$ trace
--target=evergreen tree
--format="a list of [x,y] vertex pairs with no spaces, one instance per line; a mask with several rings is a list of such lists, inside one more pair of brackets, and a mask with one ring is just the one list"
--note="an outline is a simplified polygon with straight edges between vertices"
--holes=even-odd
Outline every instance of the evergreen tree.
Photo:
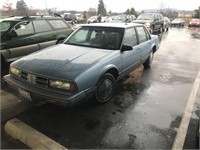
[[97,13],[102,15],[105,16],[107,14],[104,4],[103,0],[99,0],[98,9],[97,8]]
[[196,18],[200,18],[200,5],[197,10],[196,8],[194,11],[194,13],[193,17]]
[[27,5],[24,1],[25,0],[18,0],[16,4],[16,7],[17,15],[27,15],[28,6]]
[[130,8],[132,9],[127,9],[125,13],[125,14],[134,15],[137,17],[137,13],[134,8]]

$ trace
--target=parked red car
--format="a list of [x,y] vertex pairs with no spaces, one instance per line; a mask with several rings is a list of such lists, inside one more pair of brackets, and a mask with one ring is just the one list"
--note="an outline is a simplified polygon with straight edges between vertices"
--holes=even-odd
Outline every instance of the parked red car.
[[189,23],[188,27],[200,27],[200,19],[196,18],[193,18]]

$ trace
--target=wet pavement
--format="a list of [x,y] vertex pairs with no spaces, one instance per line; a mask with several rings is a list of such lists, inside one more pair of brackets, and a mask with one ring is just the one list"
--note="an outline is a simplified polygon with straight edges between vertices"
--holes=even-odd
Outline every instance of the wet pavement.
[[[119,149],[171,149],[187,102],[197,74],[200,70],[200,41],[198,29],[176,28],[172,28],[168,31],[159,36],[161,40],[160,49],[155,53],[153,63],[151,69],[144,71],[142,66],[125,78],[117,83],[117,88],[114,97],[109,103],[102,105],[97,105],[93,99],[79,105],[72,107],[63,107],[49,104],[45,104],[39,107],[31,107],[22,113],[9,112],[14,116],[66,147],[70,149]],[[197,95],[193,113],[184,148],[193,149],[197,148],[197,141],[195,134],[198,126],[200,105],[200,90]],[[2,132],[2,148],[26,148],[23,144],[21,145],[16,141],[10,139]],[[10,92],[4,86],[1,92]],[[2,97],[0,101],[5,101],[8,97]],[[2,122],[2,129],[3,127],[5,122]],[[16,106],[12,107],[15,111]],[[10,106],[8,109],[13,110]],[[16,99],[13,96],[12,100]],[[8,141],[10,146],[7,145]]]

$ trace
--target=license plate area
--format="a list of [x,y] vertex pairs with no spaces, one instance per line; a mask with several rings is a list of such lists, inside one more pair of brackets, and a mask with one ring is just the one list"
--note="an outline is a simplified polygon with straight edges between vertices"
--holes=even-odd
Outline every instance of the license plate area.
[[20,95],[24,98],[30,100],[28,101],[32,101],[30,93],[24,90],[19,88],[18,90]]

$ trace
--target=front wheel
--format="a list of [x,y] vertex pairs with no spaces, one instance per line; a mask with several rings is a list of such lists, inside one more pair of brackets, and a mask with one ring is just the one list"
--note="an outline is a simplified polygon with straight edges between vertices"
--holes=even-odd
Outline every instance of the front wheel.
[[95,92],[95,97],[97,101],[97,102],[102,104],[107,102],[112,98],[115,88],[116,81],[113,75],[109,73],[106,73],[99,81],[97,84],[97,88]]
[[151,52],[148,58],[143,64],[145,69],[146,69],[150,68],[153,60],[154,54],[155,53]]

